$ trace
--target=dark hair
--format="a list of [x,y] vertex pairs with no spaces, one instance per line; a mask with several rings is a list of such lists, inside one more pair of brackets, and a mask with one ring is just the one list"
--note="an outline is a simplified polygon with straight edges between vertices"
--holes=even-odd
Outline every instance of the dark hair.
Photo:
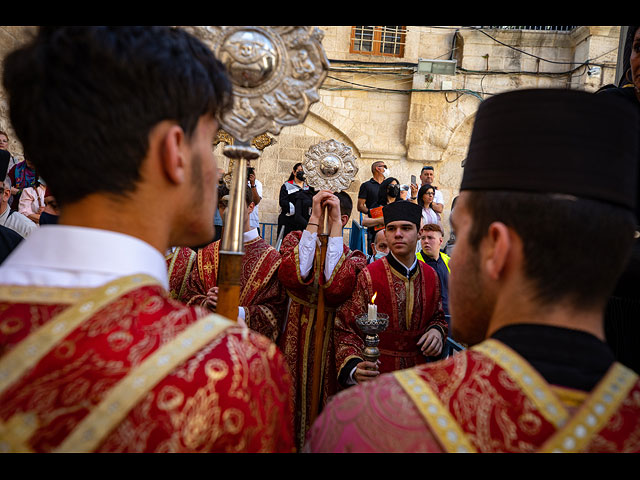
[[433,172],[434,168],[431,166],[424,166],[423,168],[422,166],[421,173],[426,170],[432,170]]
[[334,194],[339,198],[340,204],[340,209],[341,215],[345,215],[350,217],[353,209],[353,202],[349,194],[343,191]]
[[621,87],[627,83],[631,83],[632,79],[630,78],[631,70],[630,59],[635,35],[637,31],[640,26],[628,26],[627,35],[623,46],[622,65],[622,74],[620,78],[618,86]]
[[295,174],[294,173],[300,165],[301,167],[303,163],[299,162],[295,164],[292,169],[292,172],[289,177],[287,181],[287,182],[291,181],[295,178]]
[[387,193],[387,189],[390,184],[394,181],[399,184],[399,181],[393,177],[389,177],[380,183],[376,205],[381,206],[386,205],[388,202]]
[[375,173],[375,169],[376,169],[378,165],[383,164],[385,163],[382,161],[377,161],[373,163],[372,162],[371,169],[372,174]]
[[426,193],[429,188],[433,189],[435,195],[436,187],[433,186],[428,184],[426,184],[420,187],[417,195],[417,199],[418,205],[422,206],[421,207],[425,208],[424,202],[423,199],[424,194]]
[[182,29],[158,26],[68,26],[64,27],[41,27],[31,41],[8,55],[4,62],[3,84],[8,93],[11,121],[25,152],[51,187],[60,204],[73,203],[92,193],[103,192],[122,194],[133,191],[140,178],[140,167],[148,149],[148,134],[160,121],[169,120],[178,122],[189,139],[202,115],[208,114],[217,116],[231,105],[231,84],[223,66],[203,43]]
[[467,203],[472,220],[469,242],[474,249],[478,248],[492,222],[501,222],[514,230],[523,241],[524,268],[527,278],[531,281],[538,301],[542,304],[553,304],[565,301],[580,310],[603,307],[613,290],[631,252],[636,222],[635,216],[631,211],[594,200],[549,194],[487,191],[470,191]]

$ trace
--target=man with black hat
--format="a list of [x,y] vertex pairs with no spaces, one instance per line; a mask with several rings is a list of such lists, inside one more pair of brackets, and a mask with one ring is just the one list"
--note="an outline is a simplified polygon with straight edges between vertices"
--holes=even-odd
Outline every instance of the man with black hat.
[[[438,277],[433,269],[417,259],[415,254],[421,217],[421,207],[409,201],[396,201],[383,207],[385,235],[390,251],[387,256],[368,265],[358,276],[355,290],[351,298],[340,307],[336,315],[335,337],[336,361],[338,368],[340,385],[344,387],[373,379],[380,374],[410,367],[425,362],[428,357],[439,355],[446,339],[448,328],[444,315]],[[362,360],[364,340],[355,323],[357,317],[368,312],[368,304],[376,302],[378,313],[389,314],[389,326],[380,336],[379,347],[381,354],[378,364]]]
[[[604,339],[603,322],[604,307],[631,251],[636,225],[634,213],[638,114],[614,98],[568,90],[520,90],[492,97],[481,104],[475,120],[459,198],[451,220],[457,241],[451,260],[450,301],[453,335],[472,347],[447,359],[384,376],[337,395],[311,429],[307,451],[489,452],[640,452],[640,381],[633,371],[616,362]],[[553,166],[543,180],[528,174],[542,159]],[[608,166],[607,175],[594,178],[590,172],[605,159]],[[359,410],[350,409],[348,426],[337,421],[354,402]]]

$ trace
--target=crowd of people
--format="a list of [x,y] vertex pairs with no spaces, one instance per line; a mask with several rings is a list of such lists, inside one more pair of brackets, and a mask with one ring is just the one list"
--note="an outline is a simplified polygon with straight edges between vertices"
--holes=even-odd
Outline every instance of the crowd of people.
[[15,247],[36,228],[41,224],[56,223],[59,212],[55,200],[43,179],[39,176],[33,163],[27,158],[20,160],[8,151],[9,137],[6,132],[0,130],[0,177],[2,181],[0,188],[0,261],[4,260]]
[[[217,119],[233,104],[232,86],[224,67],[204,44],[184,30],[166,27],[42,27],[31,42],[8,55],[4,62],[3,84],[8,94],[11,121],[27,158],[11,167],[3,189],[0,214],[25,200],[24,221],[34,225],[0,265],[0,449],[21,452],[603,452],[640,452],[640,380],[630,361],[623,365],[606,341],[604,315],[622,273],[628,273],[638,244],[639,106],[611,95],[552,89],[515,90],[485,100],[478,109],[458,196],[451,201],[451,238],[444,239],[445,202],[430,165],[404,185],[391,175],[384,162],[372,163],[372,178],[362,184],[356,202],[346,192],[316,191],[306,184],[302,164],[296,164],[281,189],[278,248],[262,239],[256,222],[263,187],[249,168],[242,220],[244,252],[238,273],[239,299],[235,318],[219,316],[222,235],[229,193],[211,149],[218,127]],[[356,207],[367,230],[367,252],[350,248],[342,235]],[[40,198],[60,205],[58,223],[41,227],[45,214]],[[387,323],[375,342],[367,334],[367,326],[382,317]],[[544,177],[529,174],[543,158],[555,167]],[[599,179],[592,174],[605,158],[609,171]],[[639,87],[638,54],[632,53],[633,78]],[[612,320],[608,325],[621,336],[625,323]],[[452,338],[464,348],[454,353],[446,347]]]

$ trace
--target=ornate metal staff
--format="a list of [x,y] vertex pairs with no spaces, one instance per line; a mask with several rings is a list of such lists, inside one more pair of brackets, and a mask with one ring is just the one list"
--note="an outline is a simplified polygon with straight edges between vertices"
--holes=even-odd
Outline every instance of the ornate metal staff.
[[[311,146],[305,154],[305,158],[302,163],[308,185],[318,190],[328,190],[334,192],[340,192],[348,188],[359,171],[351,148],[335,140],[331,139]],[[329,338],[333,324],[326,325],[324,290],[318,286],[318,304],[316,316],[316,324],[314,328],[314,355],[310,419],[312,423],[317,416],[320,406],[320,396],[323,382],[322,363],[325,339]],[[323,213],[323,224],[322,229],[319,233],[321,247],[320,276],[324,270],[327,246],[330,228],[326,206]]]
[[234,100],[232,108],[218,119],[221,127],[234,138],[233,144],[224,148],[224,155],[233,160],[229,206],[225,214],[224,229],[220,252],[219,289],[217,312],[236,321],[239,305],[240,277],[243,254],[243,222],[247,181],[247,160],[257,159],[261,152],[248,143],[251,139],[268,132],[277,135],[284,126],[296,125],[304,121],[311,104],[319,100],[317,90],[328,74],[329,63],[321,45],[323,34],[318,28],[309,26],[210,26],[206,27],[185,27],[209,44],[217,58],[225,65],[233,85]]

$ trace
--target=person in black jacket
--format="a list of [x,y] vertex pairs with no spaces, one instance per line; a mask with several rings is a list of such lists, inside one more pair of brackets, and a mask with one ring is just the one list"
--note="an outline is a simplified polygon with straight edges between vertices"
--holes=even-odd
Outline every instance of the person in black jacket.
[[304,171],[302,163],[296,163],[293,168],[291,173],[288,179],[281,187],[279,195],[279,204],[281,212],[278,218],[278,236],[280,236],[284,227],[284,234],[282,238],[286,237],[291,231],[298,230],[302,230],[306,227],[306,223],[300,229],[295,220],[296,210],[297,192],[308,190],[309,187],[304,180]]
[[[618,281],[615,289],[608,303],[605,315],[605,331],[608,344],[614,352],[616,359],[636,372],[640,373],[640,313],[640,245],[640,239],[636,238],[631,256],[624,271]],[[602,89],[597,95],[611,95],[621,98],[629,103],[640,113],[640,26],[629,26],[624,49],[623,72],[618,87]],[[636,217],[640,220],[640,173],[636,193]],[[640,155],[640,144],[638,151]]]

